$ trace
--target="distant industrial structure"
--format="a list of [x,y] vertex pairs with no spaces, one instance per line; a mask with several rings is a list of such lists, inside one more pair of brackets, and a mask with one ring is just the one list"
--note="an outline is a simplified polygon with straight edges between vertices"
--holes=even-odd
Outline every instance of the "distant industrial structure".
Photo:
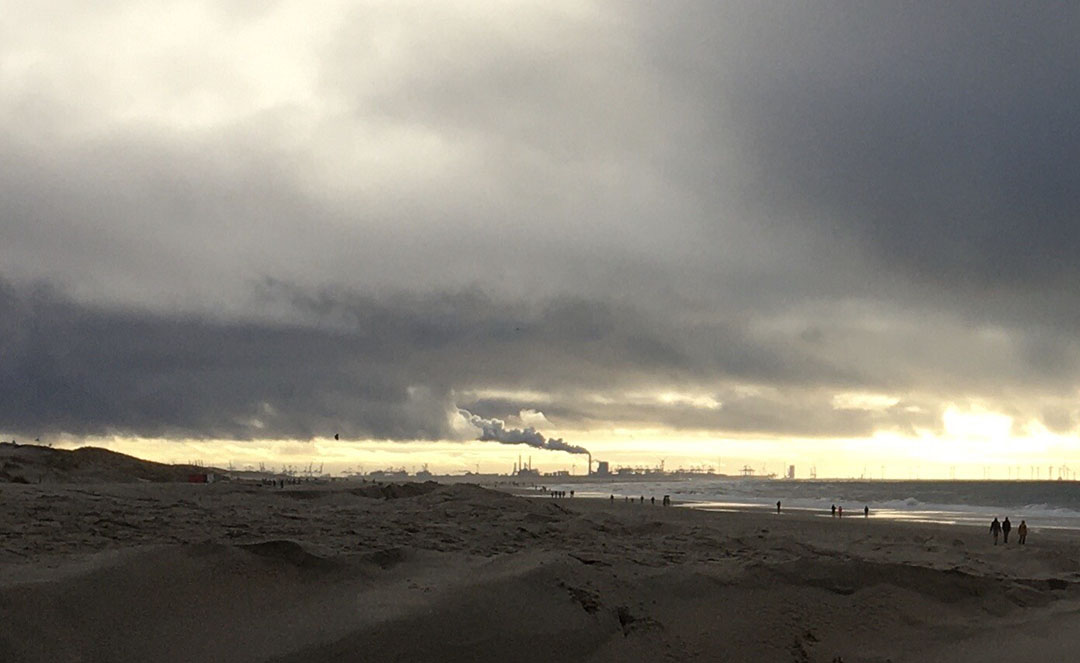
[[519,478],[536,479],[540,477],[540,472],[532,467],[532,461],[531,456],[528,457],[528,461],[526,465],[523,465],[521,455],[519,454],[518,460],[511,475]]

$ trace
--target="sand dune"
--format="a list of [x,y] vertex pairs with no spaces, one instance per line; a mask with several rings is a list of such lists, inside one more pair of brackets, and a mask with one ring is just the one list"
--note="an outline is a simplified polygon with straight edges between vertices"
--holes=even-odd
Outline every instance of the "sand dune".
[[72,450],[56,449],[39,445],[2,442],[0,446],[0,483],[50,483],[55,484],[121,482],[169,482],[184,481],[192,474],[222,471],[190,465],[176,465],[153,462],[95,447],[83,447]]
[[1078,645],[1079,570],[1069,534],[1035,532],[1030,546],[993,546],[982,530],[765,512],[707,513],[649,505],[518,497],[473,486],[418,485],[405,488],[341,485],[280,490],[254,486],[153,485],[3,487],[4,515],[0,517],[0,660],[25,661],[580,661],[878,661],[1051,660]]

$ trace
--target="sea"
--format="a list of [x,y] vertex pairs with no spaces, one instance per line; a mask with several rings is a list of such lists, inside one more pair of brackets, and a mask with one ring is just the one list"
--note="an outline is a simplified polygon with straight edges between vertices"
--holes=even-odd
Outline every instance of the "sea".
[[1080,481],[956,481],[777,480],[709,477],[676,480],[581,482],[547,485],[552,490],[575,491],[576,496],[609,498],[613,494],[616,500],[652,498],[659,504],[667,494],[678,507],[712,510],[775,509],[779,499],[784,510],[796,510],[831,517],[832,504],[843,508],[845,517],[862,517],[865,506],[873,517],[928,523],[988,526],[993,518],[1009,517],[1014,526],[1024,519],[1031,528],[1080,530]]

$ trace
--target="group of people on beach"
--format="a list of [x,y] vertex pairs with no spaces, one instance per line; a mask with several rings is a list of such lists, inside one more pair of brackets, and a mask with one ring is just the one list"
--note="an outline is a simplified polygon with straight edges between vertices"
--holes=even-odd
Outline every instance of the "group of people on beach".
[[[838,506],[834,503],[831,507],[831,511],[832,517],[837,518],[843,518],[843,506]],[[864,505],[863,514],[864,514],[864,518],[868,518],[870,510],[868,505]]]
[[[993,535],[994,545],[998,544],[999,536],[1003,536],[1003,543],[1007,545],[1012,526],[1007,516],[1000,523],[996,516],[990,525],[990,533]],[[1020,545],[1025,545],[1027,534],[1028,529],[1025,520],[1022,520],[1017,529]]]
[[[645,502],[645,498],[642,494],[637,500],[629,496],[624,496],[624,502],[632,503],[637,502],[644,504]],[[670,495],[664,495],[662,499],[662,506],[671,506]],[[654,495],[648,499],[652,505],[656,505],[656,499]],[[616,500],[614,494],[610,494],[610,500],[612,503]]]
[[296,477],[286,477],[284,478],[263,478],[261,481],[261,485],[279,488],[283,488],[287,485],[297,485],[301,483],[301,479]]
[[[843,518],[843,507],[832,504],[831,509],[832,517],[836,518],[838,517]],[[782,510],[782,501],[778,500],[776,503],[776,513],[780,514]],[[868,518],[870,510],[868,504],[863,508],[864,517]]]

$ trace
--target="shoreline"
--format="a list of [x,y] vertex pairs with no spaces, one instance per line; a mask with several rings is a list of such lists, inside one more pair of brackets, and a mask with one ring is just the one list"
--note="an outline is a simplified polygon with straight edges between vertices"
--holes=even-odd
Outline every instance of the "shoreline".
[[[974,528],[984,528],[989,533],[989,525],[994,516],[990,516],[985,523],[966,516],[971,513],[886,509],[871,509],[869,517],[864,516],[862,509],[846,511],[843,516],[833,516],[830,511],[807,507],[783,505],[781,515],[797,514],[803,516],[828,520],[877,520],[917,526],[936,526]],[[744,502],[728,502],[681,500],[673,498],[670,505],[674,508],[720,513],[753,513],[776,516],[775,505]],[[593,495],[576,495],[572,498],[552,498],[549,493],[526,489],[507,490],[501,487],[493,487],[493,489],[528,498],[563,500],[595,500],[616,505],[625,504],[632,505],[641,503],[631,498],[628,502],[621,496],[616,496],[613,504],[610,499]],[[1051,532],[1066,534],[1080,540],[1080,521],[1074,525],[1059,525],[1036,522],[1036,524],[1028,523],[1030,537]],[[653,505],[646,496],[644,507],[662,506],[658,503]],[[1014,530],[1026,518],[1015,518]],[[949,519],[949,514],[963,516],[959,518]],[[935,518],[925,514],[931,513],[942,514]],[[1003,508],[1002,517],[1009,514]]]

